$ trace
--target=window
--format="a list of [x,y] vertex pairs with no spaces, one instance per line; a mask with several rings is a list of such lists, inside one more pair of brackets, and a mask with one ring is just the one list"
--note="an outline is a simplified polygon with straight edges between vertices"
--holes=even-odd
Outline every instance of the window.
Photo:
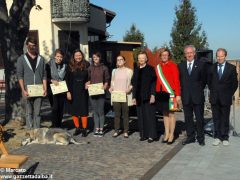
[[112,51],[106,51],[106,60],[108,64],[111,64],[112,60]]
[[91,35],[89,36],[88,37],[88,42],[92,42],[99,41],[99,36],[95,35]]

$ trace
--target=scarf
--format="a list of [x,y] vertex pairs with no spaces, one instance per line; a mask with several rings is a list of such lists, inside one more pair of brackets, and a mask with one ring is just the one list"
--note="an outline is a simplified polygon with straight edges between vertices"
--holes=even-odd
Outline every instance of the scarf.
[[63,63],[58,65],[58,63],[57,65],[54,59],[51,59],[49,62],[50,67],[51,71],[51,75],[52,79],[60,81],[64,80],[64,79],[66,72],[66,64]]

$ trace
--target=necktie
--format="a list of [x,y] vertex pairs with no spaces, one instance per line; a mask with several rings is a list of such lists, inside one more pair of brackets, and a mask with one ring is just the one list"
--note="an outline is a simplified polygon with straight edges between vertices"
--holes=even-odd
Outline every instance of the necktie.
[[188,69],[188,74],[191,75],[191,64],[193,63],[189,63],[188,66],[187,71]]
[[223,73],[222,70],[222,66],[224,65],[220,64],[218,65],[219,67],[218,74],[220,80],[221,78]]

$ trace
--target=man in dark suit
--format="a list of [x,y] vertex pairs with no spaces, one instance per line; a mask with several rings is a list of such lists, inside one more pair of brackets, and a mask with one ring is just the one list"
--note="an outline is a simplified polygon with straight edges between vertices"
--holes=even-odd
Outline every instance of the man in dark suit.
[[[189,45],[184,48],[184,54],[186,58],[186,61],[181,62],[179,65],[180,82],[181,88],[181,95],[184,113],[184,116],[186,125],[187,137],[182,143],[184,145],[195,142],[196,138],[197,138],[199,145],[203,146],[205,145],[204,134],[204,119],[203,115],[204,111],[204,90],[207,80],[207,76],[205,63],[194,59],[196,53],[196,49],[193,45]],[[195,129],[193,118],[193,113],[195,114],[196,120],[196,132]]]
[[216,146],[220,144],[222,140],[223,145],[228,146],[229,144],[229,123],[230,109],[232,102],[232,98],[238,86],[236,67],[226,61],[227,52],[224,48],[219,48],[216,53],[217,62],[210,68],[208,78],[208,83],[210,91],[210,101],[212,109],[213,118],[214,124],[214,140],[212,144]]

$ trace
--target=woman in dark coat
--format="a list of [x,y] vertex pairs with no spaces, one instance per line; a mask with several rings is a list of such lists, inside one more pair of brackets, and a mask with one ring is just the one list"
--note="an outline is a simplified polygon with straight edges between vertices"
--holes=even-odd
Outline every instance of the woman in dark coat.
[[148,140],[149,143],[153,142],[157,137],[156,128],[155,107],[155,94],[156,80],[156,76],[155,71],[153,67],[147,64],[148,59],[147,55],[145,51],[143,51],[139,53],[138,58],[138,64],[137,68],[135,68],[132,81],[133,87],[133,104],[137,105],[137,110],[138,122],[140,134],[140,141]]
[[[88,105],[88,92],[86,86],[87,86],[88,76],[88,72],[87,68],[89,67],[89,63],[85,60],[83,52],[81,50],[77,49],[78,50],[75,50],[69,63],[69,67],[67,73],[66,80],[69,91],[68,93],[67,91],[67,99],[69,100],[68,107],[69,114],[71,114],[76,128],[74,135],[78,135],[81,131],[82,132],[82,136],[85,137],[87,136],[87,129]],[[82,125],[83,129],[81,130],[79,123],[79,117],[81,117]]]

